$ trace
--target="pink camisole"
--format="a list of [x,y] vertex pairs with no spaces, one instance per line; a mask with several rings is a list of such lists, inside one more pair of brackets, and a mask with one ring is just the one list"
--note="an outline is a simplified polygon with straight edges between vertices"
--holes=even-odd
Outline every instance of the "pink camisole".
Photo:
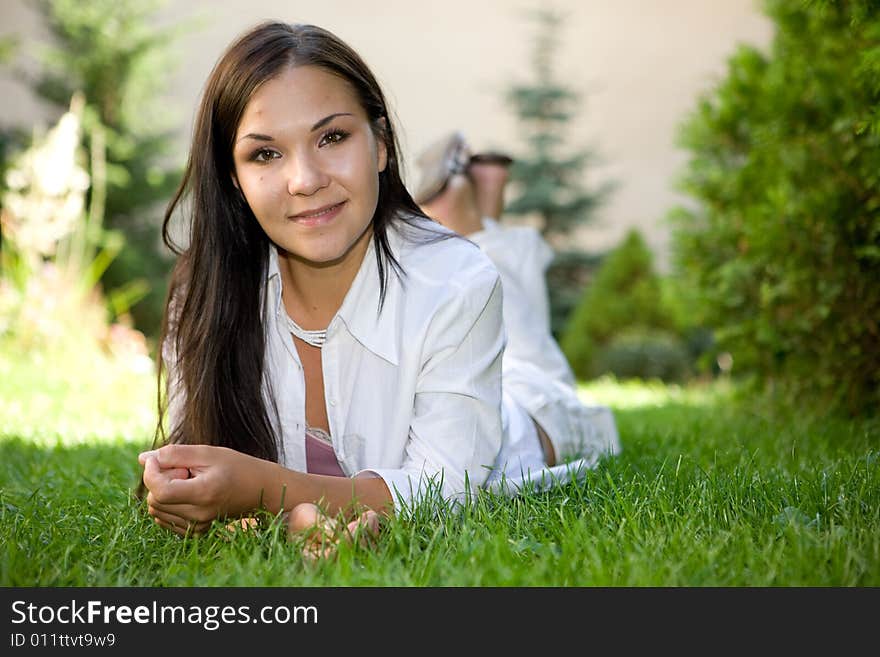
[[346,477],[339,464],[333,449],[330,436],[322,429],[315,427],[307,427],[305,435],[307,473]]

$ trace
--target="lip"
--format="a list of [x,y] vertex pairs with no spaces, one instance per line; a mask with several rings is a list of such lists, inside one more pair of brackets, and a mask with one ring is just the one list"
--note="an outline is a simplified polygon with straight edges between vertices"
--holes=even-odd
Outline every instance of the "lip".
[[294,215],[291,215],[287,218],[303,226],[316,226],[325,224],[333,220],[339,213],[347,201],[342,202],[304,211]]

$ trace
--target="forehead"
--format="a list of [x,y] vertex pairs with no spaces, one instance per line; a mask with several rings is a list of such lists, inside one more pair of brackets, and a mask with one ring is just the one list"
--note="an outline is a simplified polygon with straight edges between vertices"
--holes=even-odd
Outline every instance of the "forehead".
[[305,65],[285,68],[277,75],[259,86],[246,106],[239,125],[238,132],[258,126],[269,127],[275,123],[280,123],[279,128],[297,126],[301,124],[311,124],[332,113],[347,112],[364,119],[366,114],[352,85],[342,77],[318,66]]

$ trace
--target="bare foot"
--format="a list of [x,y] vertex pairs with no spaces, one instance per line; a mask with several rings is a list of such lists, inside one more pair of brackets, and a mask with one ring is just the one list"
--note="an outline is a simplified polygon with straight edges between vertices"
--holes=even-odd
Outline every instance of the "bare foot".
[[474,184],[476,203],[482,216],[486,216],[497,220],[501,218],[504,206],[504,191],[509,178],[509,168],[505,164],[474,162],[469,166],[468,173]]
[[442,225],[461,235],[468,235],[483,229],[482,216],[476,202],[474,185],[465,174],[455,174],[449,180],[444,190],[430,201],[421,205],[422,210],[430,217]]

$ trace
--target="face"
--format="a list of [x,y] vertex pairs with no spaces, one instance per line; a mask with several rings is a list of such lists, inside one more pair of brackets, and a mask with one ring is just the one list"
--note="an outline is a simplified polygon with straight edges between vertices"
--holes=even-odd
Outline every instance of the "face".
[[316,66],[290,67],[260,86],[246,107],[236,133],[233,155],[235,166],[234,179],[267,236],[290,256],[307,264],[321,266],[364,256],[353,247],[368,240],[371,221],[377,206],[380,174],[387,164],[384,142],[378,140],[353,88],[341,78]]

